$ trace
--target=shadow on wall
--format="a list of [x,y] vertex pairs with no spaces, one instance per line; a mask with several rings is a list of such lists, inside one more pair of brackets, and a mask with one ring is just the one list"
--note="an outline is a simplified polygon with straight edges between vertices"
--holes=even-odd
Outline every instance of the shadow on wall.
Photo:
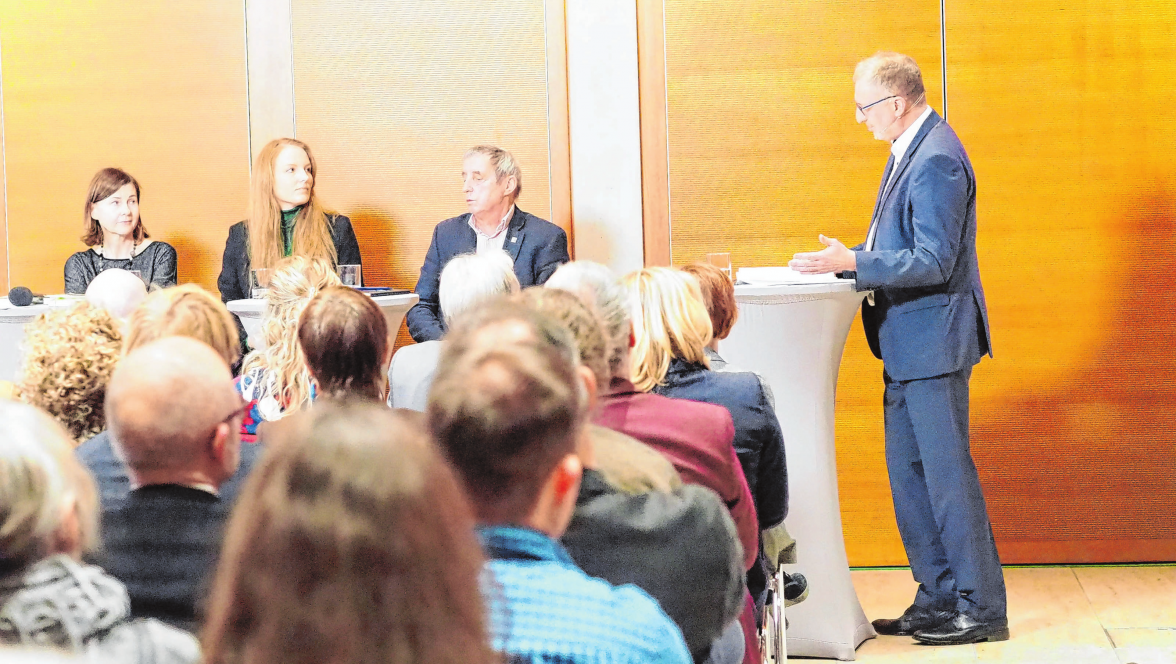
[[[973,422],[971,440],[1002,558],[1004,563],[1069,562],[1074,563],[1176,561],[1176,423],[1176,347],[1171,316],[1176,306],[1176,187],[1157,185],[1154,196],[1126,207],[1119,238],[1132,246],[1123,255],[1136,257],[1131,266],[1105,266],[1121,276],[1107,342],[1084,369],[1049,391],[1009,399],[996,411],[1008,414]],[[1059,298],[1068,298],[1076,308],[1082,306],[1082,274],[1074,274],[1072,283],[1051,285]],[[1024,444],[1016,460],[1001,457],[1001,441],[1013,436]]]
[[[157,236],[153,238],[167,242],[173,246],[177,253],[178,284],[195,282],[206,288],[219,297],[219,291],[216,284],[216,280],[220,273],[223,253],[215,253],[208,247],[207,243],[183,233],[170,233],[166,239]],[[211,283],[206,283],[196,278],[197,275],[204,275]],[[223,252],[223,240],[220,248]]]
[[577,219],[575,226],[575,234],[574,239],[569,232],[569,242],[575,245],[570,248],[573,255],[573,260],[587,260],[596,262],[606,265],[612,265],[615,257],[615,249],[611,232],[605,225],[597,221]]
[[[419,275],[418,269],[397,258],[396,248],[402,245],[403,223],[385,210],[374,206],[360,205],[345,213],[351,220],[361,251],[363,262],[363,280],[365,285],[409,289],[414,289]],[[396,339],[396,348],[413,343],[407,331],[406,324],[402,323]],[[423,254],[419,260],[423,261]]]

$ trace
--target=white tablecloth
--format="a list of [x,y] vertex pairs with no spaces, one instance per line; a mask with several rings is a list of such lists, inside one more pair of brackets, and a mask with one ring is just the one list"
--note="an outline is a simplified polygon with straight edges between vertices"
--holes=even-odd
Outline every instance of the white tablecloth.
[[[264,345],[260,338],[261,322],[265,307],[265,299],[247,299],[227,302],[227,306],[230,311],[240,317],[249,339],[250,348],[259,348]],[[414,293],[407,293],[398,295],[378,296],[373,298],[381,308],[387,320],[390,334],[395,335],[398,331],[406,313],[420,298]]]
[[852,280],[835,283],[776,286],[736,286],[739,318],[729,337],[721,343],[719,352],[731,365],[761,373],[775,392],[777,415],[784,433],[790,489],[790,511],[786,521],[791,535],[797,540],[798,564],[788,569],[805,574],[811,588],[807,601],[788,609],[789,627],[787,637],[789,655],[854,660],[857,645],[876,634],[864,615],[851,581],[842,530],[838,492],[834,430],[835,390],[840,362],[850,325],[865,294],[855,292]]
[[80,296],[45,296],[51,304],[32,305],[24,307],[12,307],[6,297],[0,297],[0,381],[16,381],[21,367],[23,355],[20,347],[24,334],[25,325],[41,314],[53,309],[72,306],[81,301]]

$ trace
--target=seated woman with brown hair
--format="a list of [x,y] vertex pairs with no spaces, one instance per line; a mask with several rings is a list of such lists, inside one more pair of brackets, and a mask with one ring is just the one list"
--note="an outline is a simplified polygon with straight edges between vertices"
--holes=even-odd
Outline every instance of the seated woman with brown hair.
[[264,346],[250,353],[244,360],[238,382],[238,390],[250,405],[240,433],[248,440],[254,440],[259,423],[281,419],[287,412],[295,411],[311,403],[314,397],[312,381],[298,337],[298,322],[309,301],[323,289],[341,284],[332,266],[324,260],[293,256],[277,263],[270,278],[261,330]]
[[106,388],[120,355],[123,337],[117,322],[108,312],[83,302],[71,308],[52,310],[39,316],[26,326],[22,346],[24,353],[21,377],[16,388],[22,400],[46,411],[66,427],[76,446],[106,428],[104,403]]
[[0,617],[0,645],[35,645],[86,655],[86,662],[193,664],[199,660],[199,648],[193,636],[153,620],[131,620],[128,594],[125,585],[102,569],[82,563],[82,556],[93,552],[98,541],[97,503],[93,481],[73,456],[66,432],[48,416],[29,405],[0,401]]
[[65,293],[83,294],[92,280],[105,269],[117,268],[137,272],[145,283],[166,287],[175,285],[177,280],[177,254],[174,248],[165,242],[151,240],[140,218],[139,209],[140,186],[133,176],[117,168],[106,168],[99,171],[91,181],[84,211],[84,233],[81,239],[90,248],[72,255],[64,265]]
[[372,298],[349,287],[328,287],[311,299],[299,320],[298,337],[318,398],[341,399],[350,397],[382,402],[386,399],[388,386],[387,369],[391,359],[393,346],[385,316]]
[[275,430],[274,444],[248,484],[228,526],[202,636],[207,664],[356,664],[374,662],[405,664],[487,664],[500,661],[490,649],[485,608],[480,592],[483,555],[475,533],[471,509],[452,471],[425,434],[418,415],[367,402],[326,402],[295,416]]

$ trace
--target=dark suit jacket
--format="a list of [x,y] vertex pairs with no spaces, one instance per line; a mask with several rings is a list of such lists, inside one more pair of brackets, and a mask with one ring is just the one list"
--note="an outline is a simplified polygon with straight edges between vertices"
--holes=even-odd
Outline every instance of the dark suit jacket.
[[976,254],[976,179],[968,157],[955,132],[932,110],[897,166],[893,184],[884,196],[881,188],[875,212],[878,222],[873,251],[863,251],[863,244],[855,248],[857,289],[875,291],[875,306],[863,306],[862,315],[867,340],[875,356],[883,360],[886,373],[894,380],[901,381],[938,376],[976,364],[985,353],[991,355],[990,332]]
[[759,544],[759,529],[752,495],[733,445],[734,427],[730,413],[720,406],[638,392],[631,381],[620,379],[612,381],[609,394],[602,397],[594,422],[598,425],[626,434],[648,445],[668,458],[685,482],[704,486],[716,492],[727,506],[736,525],[744,552],[745,569],[750,568],[755,559]]
[[740,614],[744,594],[743,571],[734,526],[720,499],[707,488],[687,485],[674,492],[650,492],[638,495],[626,494],[607,484],[598,472],[585,469],[573,518],[560,541],[576,563],[588,574],[617,585],[631,583],[648,592],[679,627],[696,662],[702,660],[726,626]]
[[[218,287],[224,302],[250,298],[250,263],[246,222],[242,221],[235,224],[230,228],[222,262],[222,269],[218,279]],[[339,265],[362,264],[359,247],[349,218],[341,215],[327,215],[330,225]]]
[[[469,225],[470,213],[440,222],[435,228],[415,290],[420,299],[406,314],[407,325],[412,338],[417,342],[440,339],[446,330],[439,302],[439,278],[444,267],[454,256],[477,251],[477,235]],[[569,261],[566,233],[556,225],[521,210],[516,206],[507,230],[503,248],[514,260],[514,271],[522,287],[542,285],[560,265]]]
[[132,490],[121,506],[102,515],[103,567],[126,585],[131,602],[132,617],[155,618],[189,631],[197,627],[197,603],[203,601],[221,546],[226,510],[222,509],[219,498],[204,491],[176,485],[154,485]]

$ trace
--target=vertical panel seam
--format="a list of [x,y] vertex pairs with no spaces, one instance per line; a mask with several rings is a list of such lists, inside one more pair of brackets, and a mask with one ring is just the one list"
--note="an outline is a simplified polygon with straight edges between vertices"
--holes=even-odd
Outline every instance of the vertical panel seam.
[[297,122],[296,105],[295,82],[295,71],[294,56],[295,52],[294,41],[294,31],[293,0],[287,0],[288,8],[288,12],[289,60],[290,64],[289,75],[292,129],[292,137],[297,139]]
[[662,3],[661,21],[662,43],[663,94],[665,101],[664,107],[665,141],[665,151],[664,156],[666,167],[665,171],[666,203],[666,225],[667,247],[670,265],[673,266],[673,221],[672,186],[670,170],[669,102],[668,97],[668,47],[666,31],[666,21],[665,0],[656,0]]
[[245,82],[246,94],[245,98],[247,146],[247,169],[252,179],[252,143],[253,139],[251,105],[252,101],[251,92],[250,58],[249,41],[249,0],[243,0],[242,4],[243,12],[245,51]]
[[10,229],[11,221],[9,211],[9,199],[7,183],[6,142],[3,85],[2,60],[2,39],[0,39],[0,177],[3,181],[2,183],[4,194],[4,228],[5,240],[4,255],[6,282],[10,287],[12,283],[11,274],[11,254]]
[[940,27],[941,49],[941,64],[943,104],[943,117],[944,121],[948,121],[948,103],[947,80],[946,36],[946,25],[945,4],[946,0],[940,0]]

